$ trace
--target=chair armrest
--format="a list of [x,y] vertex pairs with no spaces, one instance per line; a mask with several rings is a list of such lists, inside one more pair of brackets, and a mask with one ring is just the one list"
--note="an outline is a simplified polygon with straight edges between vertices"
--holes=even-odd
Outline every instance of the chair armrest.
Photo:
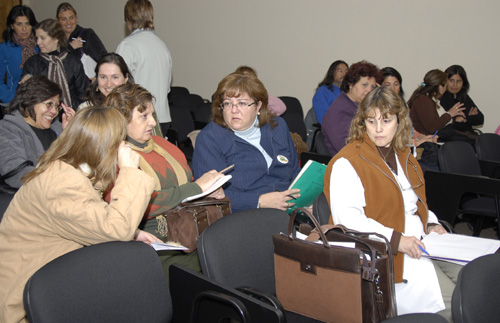
[[488,177],[498,179],[500,178],[500,162],[488,160],[479,160],[479,162],[481,170],[481,174]]
[[278,309],[284,312],[284,309],[282,305],[278,299],[273,295],[267,292],[263,291],[262,290],[250,287],[243,286],[241,287],[236,288],[237,290],[254,298]]
[[241,322],[250,322],[250,315],[245,305],[237,298],[223,293],[212,291],[203,291],[198,294],[194,300],[194,304],[191,319],[192,322],[201,322],[211,317],[216,316],[221,319],[224,318],[230,318],[234,320],[238,320],[241,319]]
[[500,196],[500,180],[478,176],[465,175],[432,171],[429,170],[424,173],[426,185],[426,196],[429,209],[433,211],[440,219],[448,222],[453,225],[455,222],[455,218],[458,210],[461,197],[466,193],[473,193],[492,196]]

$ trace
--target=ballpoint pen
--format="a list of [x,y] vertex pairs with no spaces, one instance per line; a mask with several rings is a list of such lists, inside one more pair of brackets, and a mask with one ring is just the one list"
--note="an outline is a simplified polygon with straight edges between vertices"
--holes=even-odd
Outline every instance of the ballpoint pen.
[[431,256],[430,255],[424,248],[419,245],[419,247],[423,253],[424,252],[427,256]]
[[436,136],[438,132],[437,130],[433,135],[432,139],[434,139],[435,135]]
[[[79,40],[84,43],[86,42],[86,41],[82,39]],[[76,38],[72,38],[72,40],[76,40]]]

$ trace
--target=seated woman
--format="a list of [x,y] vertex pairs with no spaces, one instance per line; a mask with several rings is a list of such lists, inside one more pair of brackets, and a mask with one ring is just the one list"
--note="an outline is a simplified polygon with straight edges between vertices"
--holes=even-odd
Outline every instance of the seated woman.
[[[92,67],[101,57],[108,52],[102,42],[92,28],[84,28],[78,25],[78,17],[75,9],[70,3],[64,2],[57,7],[56,14],[56,18],[63,28],[68,44],[68,51],[78,57],[84,65],[86,75],[91,79],[96,76],[94,70]],[[93,61],[85,66],[86,59],[84,58],[84,54],[88,55]]]
[[29,7],[22,5],[13,6],[8,15],[6,23],[7,28],[3,31],[2,35],[3,41],[0,45],[0,101],[6,103],[10,102],[13,99],[20,80],[23,66],[27,59],[38,53],[38,49],[34,32],[34,28],[37,23],[34,13]]
[[[62,92],[58,85],[44,76],[35,76],[19,86],[16,95],[9,105],[6,116],[0,122],[0,174],[4,176],[9,173],[13,175],[6,179],[6,183],[15,188],[19,188],[21,184],[21,178],[35,167],[40,157],[51,145],[66,126],[69,120],[76,113],[70,108],[61,102]],[[62,123],[56,119],[61,109],[65,109],[62,118]]]
[[348,69],[348,64],[341,60],[337,60],[331,64],[323,80],[319,83],[312,100],[314,112],[318,123],[322,124],[323,117],[331,105],[337,98],[340,95],[341,91],[340,87]]
[[[150,92],[138,85],[127,83],[115,88],[106,98],[105,105],[114,108],[124,116],[127,122],[127,144],[140,155],[140,169],[157,180],[139,228],[145,231],[144,235],[148,237],[149,241],[168,241],[162,229],[162,217],[165,212],[174,207],[187,197],[198,194],[207,190],[223,175],[213,170],[206,173],[194,182],[191,170],[183,153],[174,145],[162,138],[152,135],[152,130],[157,123],[153,117],[154,109],[153,103],[154,99]],[[162,251],[158,253],[166,274],[170,265],[174,263],[179,263],[195,271],[201,271],[197,251],[187,254],[181,251]],[[221,198],[225,196],[223,190],[219,189],[209,195],[216,198]],[[112,192],[105,195],[105,199],[109,201],[112,196]]]
[[434,135],[440,130],[444,128],[455,117],[465,117],[463,103],[457,103],[447,111],[440,107],[439,100],[446,90],[448,78],[446,74],[440,70],[435,69],[426,73],[423,81],[420,85],[414,92],[408,102],[410,110],[410,115],[413,126],[416,131],[424,135]]
[[[279,116],[286,112],[286,108],[287,108],[284,102],[279,98],[268,94],[268,108],[274,115]],[[246,66],[239,66],[234,73],[245,74],[250,74],[256,77],[257,77],[257,73],[256,72],[253,68]]]
[[470,135],[473,137],[477,137],[473,127],[482,125],[484,122],[484,116],[470,97],[468,93],[470,86],[465,69],[459,65],[453,65],[444,70],[448,77],[448,82],[446,91],[440,99],[440,104],[447,112],[458,103],[463,103],[465,117],[458,116],[454,118],[452,125],[455,130],[466,135]]
[[24,65],[21,82],[25,81],[30,77],[38,75],[45,75],[60,86],[62,90],[62,101],[67,105],[77,109],[80,103],[83,102],[83,95],[88,83],[88,79],[85,74],[83,66],[78,57],[68,53],[66,46],[66,39],[61,25],[55,19],[46,19],[40,23],[35,27],[35,31],[37,39],[37,43],[40,49],[40,53],[31,57]]
[[[52,260],[71,251],[90,245],[110,241],[142,240],[137,227],[143,215],[155,185],[155,180],[139,170],[139,156],[125,145],[126,122],[122,115],[113,109],[98,107],[77,113],[65,130],[41,158],[37,167],[25,176],[23,185],[13,198],[0,224],[0,293],[0,322],[19,322],[25,320],[26,315],[23,304],[23,290],[28,279],[39,269]],[[102,200],[101,192],[111,180],[116,182],[111,194],[113,198],[109,204]],[[115,180],[117,164],[121,170],[119,177]]]
[[287,190],[299,171],[298,156],[285,121],[279,117],[275,117],[268,109],[268,96],[266,88],[256,76],[233,73],[225,77],[219,84],[214,96],[212,105],[213,121],[206,126],[198,135],[193,158],[193,170],[196,179],[212,168],[222,169],[234,164],[231,181],[225,187],[225,194],[230,198],[233,213],[238,211],[256,208],[276,208],[284,210],[294,205],[290,196],[299,196],[299,190]]
[[[441,292],[446,296],[446,301],[451,301],[454,284],[450,278],[444,277],[439,267],[434,268],[432,260],[420,257],[425,246],[420,240],[422,236],[430,232],[445,233],[437,218],[428,208],[426,204],[425,187],[422,170],[410,151],[410,145],[408,111],[402,98],[386,87],[379,87],[367,95],[360,104],[349,131],[348,143],[329,163],[325,174],[324,191],[332,211],[332,220],[334,224],[342,224],[349,228],[365,232],[376,232],[385,236],[391,245],[394,258],[394,269],[398,314],[417,312],[436,312],[445,309]],[[452,266],[454,276],[458,274],[458,267]]]
[[352,65],[347,72],[341,86],[342,91],[338,97],[331,105],[323,118],[322,127],[322,132],[325,138],[325,143],[332,157],[336,154],[345,146],[348,135],[350,125],[353,118],[356,113],[358,105],[368,93],[374,89],[380,81],[380,70],[374,65],[366,61],[362,61]]
[[[79,109],[91,106],[98,106],[103,104],[108,94],[115,88],[120,85],[127,83],[135,84],[134,79],[128,68],[128,67],[123,58],[119,55],[115,53],[109,53],[104,55],[99,59],[95,68],[96,79],[92,82],[86,91],[84,97],[85,101],[79,107]],[[158,123],[154,128],[153,135],[163,137]],[[155,120],[158,122],[155,113]]]

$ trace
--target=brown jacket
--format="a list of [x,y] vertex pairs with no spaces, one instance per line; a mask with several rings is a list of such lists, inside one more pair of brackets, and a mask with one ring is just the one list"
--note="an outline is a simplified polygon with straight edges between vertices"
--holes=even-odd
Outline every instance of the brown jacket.
[[437,131],[442,129],[451,119],[451,115],[447,113],[442,114],[444,115],[439,116],[436,103],[427,95],[422,95],[415,99],[415,100],[410,107],[410,115],[413,126],[415,130],[422,134],[427,135],[433,135]]
[[112,198],[109,204],[103,201],[99,190],[95,189],[88,178],[79,170],[66,163],[57,161],[44,172],[20,188],[7,209],[0,225],[0,322],[19,322],[24,320],[25,314],[22,297],[25,283],[37,270],[55,258],[85,246],[115,240],[127,241],[132,239],[146,208],[154,188],[154,179],[138,169],[128,168],[122,169],[112,192]]
[[[393,228],[394,232],[391,241],[394,257],[394,271],[396,283],[402,282],[404,254],[396,250],[405,227],[404,204],[400,188],[393,174],[389,170],[372,141],[365,135],[364,140],[347,144],[328,164],[324,179],[324,192],[330,205],[330,176],[333,164],[340,158],[346,158],[356,171],[362,183],[364,190],[366,205],[364,209],[366,216],[373,219],[387,227]],[[396,155],[406,175],[419,198],[417,215],[418,214],[425,228],[427,227],[428,210],[425,195],[425,185],[418,187],[424,180],[423,174],[420,167],[408,148]]]

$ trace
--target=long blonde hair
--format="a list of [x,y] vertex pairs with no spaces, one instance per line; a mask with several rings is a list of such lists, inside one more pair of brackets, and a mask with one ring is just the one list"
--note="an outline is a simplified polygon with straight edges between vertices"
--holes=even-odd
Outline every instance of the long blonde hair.
[[367,131],[365,123],[366,119],[374,116],[374,109],[379,109],[381,116],[385,117],[388,115],[396,115],[398,123],[398,127],[391,144],[393,148],[397,153],[403,152],[409,146],[411,141],[410,134],[410,123],[408,117],[408,109],[399,95],[387,87],[383,86],[371,91],[362,101],[359,106],[355,116],[352,121],[349,132],[349,136],[346,142],[362,141]]
[[121,142],[125,139],[127,122],[120,112],[108,107],[92,107],[92,108],[81,110],[75,115],[61,134],[41,157],[37,167],[23,177],[23,182],[27,183],[34,178],[42,173],[55,161],[59,160],[69,164],[76,168],[83,164],[87,164],[91,171],[88,177],[94,185],[98,182],[102,183],[102,187],[106,187],[108,184],[116,179],[116,169],[118,148]]

